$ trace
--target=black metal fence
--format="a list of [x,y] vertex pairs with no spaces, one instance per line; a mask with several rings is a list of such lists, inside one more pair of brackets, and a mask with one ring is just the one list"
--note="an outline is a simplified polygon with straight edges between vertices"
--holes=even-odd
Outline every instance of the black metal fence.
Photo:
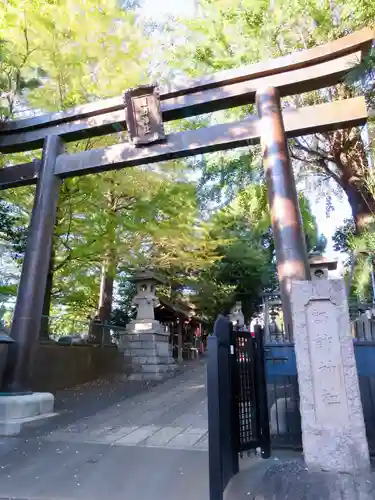
[[265,369],[265,362],[262,329],[258,326],[254,337],[247,331],[233,331],[232,336],[232,343],[234,358],[234,379],[233,390],[235,395],[236,413],[238,419],[237,434],[237,451],[241,452],[253,449],[260,448],[265,459],[270,455],[270,444],[269,423]]
[[227,318],[220,315],[215,324],[214,335],[208,339],[208,355],[207,378],[208,406],[210,500],[222,500],[224,491],[229,481],[239,470],[239,453],[260,447],[263,458],[268,458],[270,454],[270,441],[263,338],[262,329],[258,328],[254,339],[249,332],[233,331],[233,327]]
[[249,449],[258,447],[259,430],[258,429],[255,399],[256,401],[256,388],[255,384],[256,376],[254,360],[255,356],[255,348],[252,337],[248,334],[242,333],[238,333],[234,338],[234,353],[235,358],[234,367],[235,374],[233,388],[238,417],[238,450],[241,452]]

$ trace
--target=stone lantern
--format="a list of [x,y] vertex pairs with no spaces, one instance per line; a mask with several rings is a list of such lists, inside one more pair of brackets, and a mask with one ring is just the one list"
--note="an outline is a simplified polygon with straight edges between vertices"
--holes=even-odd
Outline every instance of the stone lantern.
[[312,253],[309,259],[309,264],[311,271],[311,278],[313,281],[320,280],[325,280],[329,278],[328,272],[332,271],[337,269],[337,264],[338,264],[336,260],[331,260],[316,253]]
[[155,276],[152,272],[147,271],[138,273],[131,279],[135,284],[137,293],[133,299],[133,304],[137,306],[137,314],[136,321],[147,321],[145,322],[155,321],[154,308],[160,304],[155,294],[157,284],[162,283],[160,279]]
[[232,308],[230,312],[229,318],[232,323],[234,327],[243,328],[245,324],[244,316],[242,310],[242,305],[238,300]]
[[145,271],[139,272],[130,280],[135,283],[137,292],[133,300],[133,304],[137,306],[137,314],[136,319],[132,320],[127,326],[126,331],[120,335],[119,342],[119,348],[127,355],[131,357],[132,365],[132,373],[129,379],[138,380],[159,380],[172,373],[177,367],[173,359],[171,346],[169,344],[169,336],[164,327],[159,322],[155,320],[154,308],[159,304],[156,294],[156,285],[163,282],[152,271]]

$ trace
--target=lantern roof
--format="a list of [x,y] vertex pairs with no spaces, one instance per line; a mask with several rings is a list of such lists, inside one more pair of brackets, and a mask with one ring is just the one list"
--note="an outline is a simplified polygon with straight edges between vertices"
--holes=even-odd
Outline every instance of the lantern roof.
[[336,270],[338,264],[337,260],[330,259],[319,254],[312,254],[308,261],[311,268],[325,268],[330,271],[332,270]]
[[157,283],[165,283],[165,282],[162,278],[158,276],[151,270],[145,270],[143,271],[139,271],[135,273],[134,274],[134,275],[128,280],[135,283],[145,281],[153,281]]

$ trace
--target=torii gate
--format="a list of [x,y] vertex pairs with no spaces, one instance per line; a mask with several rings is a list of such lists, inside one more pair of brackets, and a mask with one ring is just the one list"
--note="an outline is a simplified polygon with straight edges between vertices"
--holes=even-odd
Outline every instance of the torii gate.
[[[280,97],[303,93],[338,84],[352,67],[360,61],[371,46],[374,36],[373,30],[366,29],[327,44],[276,59],[186,82],[183,87],[164,87],[158,92],[155,86],[145,86],[125,92],[125,96],[87,104],[65,111],[0,124],[0,152],[7,153],[27,151],[43,147],[42,159],[0,170],[0,189],[33,184],[37,186],[11,334],[16,343],[10,345],[3,390],[14,393],[27,390],[34,348],[37,342],[44,298],[60,184],[63,178],[117,169],[250,145],[261,142],[268,189],[268,193],[276,251],[278,272],[283,297],[285,318],[290,318],[288,284],[292,279],[301,280],[309,279],[309,270],[296,189],[287,146],[287,138],[366,124],[368,115],[364,98],[360,97],[313,106],[281,111]],[[253,103],[256,99],[259,117],[251,116],[236,122],[164,135],[163,122]],[[108,134],[128,129],[130,141],[101,149],[72,154],[64,153],[64,143]]]

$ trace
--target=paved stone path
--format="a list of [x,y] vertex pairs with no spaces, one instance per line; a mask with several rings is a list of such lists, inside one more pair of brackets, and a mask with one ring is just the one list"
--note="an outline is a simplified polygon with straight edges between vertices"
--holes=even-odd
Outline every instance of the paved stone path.
[[51,419],[42,427],[30,427],[21,437],[0,439],[0,499],[33,500],[151,500],[208,500],[207,410],[206,406],[205,365],[200,362],[194,363],[182,374],[163,383],[140,389],[134,384],[126,382],[115,388],[106,385],[99,391],[92,390],[90,398],[84,390],[77,402],[71,394],[67,394],[65,403],[58,404],[66,410],[55,421]]
[[129,446],[158,447],[162,448],[208,450],[207,410],[205,380],[206,378],[204,366],[199,367],[175,379],[171,379],[148,392],[139,394],[93,416],[58,430],[51,432],[46,439],[53,441],[80,442]]

